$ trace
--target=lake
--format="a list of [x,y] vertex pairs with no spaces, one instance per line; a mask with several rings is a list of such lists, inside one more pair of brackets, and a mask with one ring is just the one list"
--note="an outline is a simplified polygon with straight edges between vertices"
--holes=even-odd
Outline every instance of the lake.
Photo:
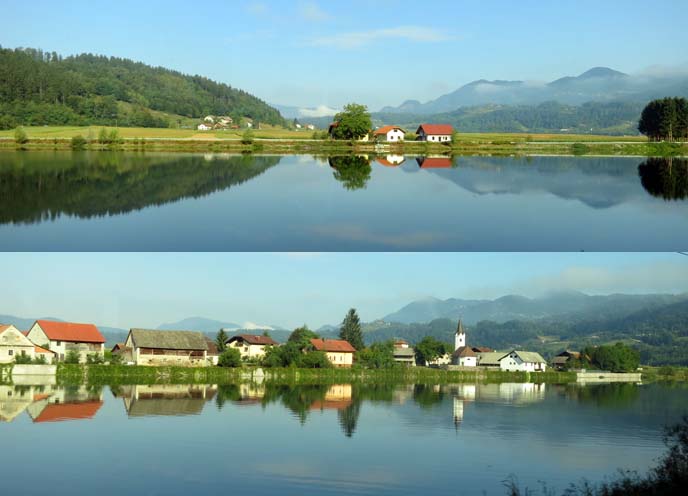
[[580,386],[543,384],[363,385],[340,384],[297,386],[252,383],[231,385],[37,386],[0,386],[0,472],[4,494],[296,494],[300,495],[347,494],[505,494],[503,480],[516,475],[522,487],[540,488],[539,480],[561,491],[571,482],[602,480],[620,468],[645,472],[664,451],[661,439],[663,426],[677,422],[688,408],[688,390],[685,386],[617,384]]
[[534,251],[675,251],[688,249],[688,160],[649,160],[633,157],[532,157],[528,158],[492,157],[378,157],[246,156],[149,153],[84,152],[0,152],[0,234],[4,251]]

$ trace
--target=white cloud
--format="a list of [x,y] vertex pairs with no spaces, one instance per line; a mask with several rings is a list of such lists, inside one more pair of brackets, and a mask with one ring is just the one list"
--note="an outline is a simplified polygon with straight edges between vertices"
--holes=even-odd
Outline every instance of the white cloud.
[[317,3],[313,2],[302,2],[299,6],[299,13],[305,20],[313,22],[323,22],[331,19],[331,16],[320,7]]
[[315,108],[299,108],[299,115],[303,117],[313,117],[311,118],[319,117],[332,116],[337,114],[338,110],[332,108],[325,105],[321,105]]
[[252,322],[248,321],[243,324],[242,328],[248,330],[274,330],[274,328],[270,326],[266,325],[259,324]]
[[400,39],[415,42],[429,43],[446,41],[454,39],[445,33],[436,29],[418,26],[398,26],[400,27],[386,28],[367,31],[343,33],[316,38],[310,41],[310,44],[314,46],[328,46],[345,49],[359,48],[384,39]]

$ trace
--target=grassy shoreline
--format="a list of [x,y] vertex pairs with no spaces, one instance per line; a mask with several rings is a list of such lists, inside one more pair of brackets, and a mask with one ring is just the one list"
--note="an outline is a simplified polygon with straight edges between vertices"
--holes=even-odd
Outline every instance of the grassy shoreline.
[[581,155],[611,156],[620,155],[653,156],[688,156],[688,143],[653,143],[642,137],[626,137],[587,135],[521,134],[509,133],[460,133],[457,140],[450,145],[410,141],[395,144],[314,139],[302,132],[267,130],[254,132],[252,143],[242,143],[242,138],[234,133],[218,132],[201,133],[193,130],[135,128],[118,128],[119,140],[117,144],[99,144],[95,137],[99,128],[91,127],[39,127],[25,129],[29,141],[20,145],[15,142],[12,131],[0,131],[0,149],[13,150],[70,150],[72,136],[83,135],[87,140],[86,150],[162,151],[297,154],[407,154],[430,155],[482,155],[523,156],[543,154],[552,155]]
[[467,382],[495,383],[510,382],[562,383],[575,382],[576,378],[575,373],[561,372],[529,373],[522,372],[481,371],[448,371],[437,369],[420,368],[370,369],[262,369],[263,374],[257,375],[254,368],[230,368],[208,367],[204,368],[160,367],[105,365],[75,365],[59,364],[57,372],[57,380],[59,384],[211,384],[230,384],[258,379],[290,384],[357,383],[389,383],[443,384]]

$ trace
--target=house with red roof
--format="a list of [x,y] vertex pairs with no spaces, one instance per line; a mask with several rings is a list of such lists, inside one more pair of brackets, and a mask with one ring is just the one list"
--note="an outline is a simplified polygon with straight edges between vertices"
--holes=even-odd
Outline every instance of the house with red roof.
[[104,345],[106,341],[96,326],[92,324],[63,322],[44,320],[37,320],[30,329],[27,336],[35,345],[54,352],[57,361],[63,361],[69,352],[73,351],[78,353],[80,362],[85,362],[88,355],[97,354],[103,357],[104,353]]
[[418,157],[416,160],[420,168],[425,169],[431,169],[452,168],[453,162],[451,158],[447,157]]
[[262,358],[265,354],[266,348],[270,346],[278,346],[280,345],[269,336],[246,334],[241,334],[230,337],[226,342],[227,348],[235,348],[239,350],[242,358]]
[[454,131],[453,127],[448,124],[421,124],[416,132],[418,142],[419,141],[423,141],[443,143],[451,142]]
[[398,126],[391,125],[387,125],[379,128],[373,132],[374,138],[379,141],[396,142],[404,141],[406,132],[404,129]]
[[317,338],[309,340],[315,349],[315,350],[325,352],[326,356],[333,366],[343,368],[350,368],[353,364],[353,356],[356,350],[348,341],[332,339],[323,339]]

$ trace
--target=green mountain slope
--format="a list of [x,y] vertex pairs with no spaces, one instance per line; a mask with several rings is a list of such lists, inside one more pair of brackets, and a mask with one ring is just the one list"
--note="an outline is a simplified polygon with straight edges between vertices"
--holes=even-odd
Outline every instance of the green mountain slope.
[[[165,127],[176,124],[150,112],[158,111],[185,117],[198,118],[208,115],[229,115],[235,118],[248,117],[260,122],[276,125],[284,125],[284,120],[278,111],[248,93],[200,76],[191,76],[160,67],[153,67],[126,59],[87,54],[63,58],[57,54],[33,49],[0,49],[0,129],[17,125],[83,125],[87,124],[153,127]],[[131,106],[117,105],[123,101]]]

